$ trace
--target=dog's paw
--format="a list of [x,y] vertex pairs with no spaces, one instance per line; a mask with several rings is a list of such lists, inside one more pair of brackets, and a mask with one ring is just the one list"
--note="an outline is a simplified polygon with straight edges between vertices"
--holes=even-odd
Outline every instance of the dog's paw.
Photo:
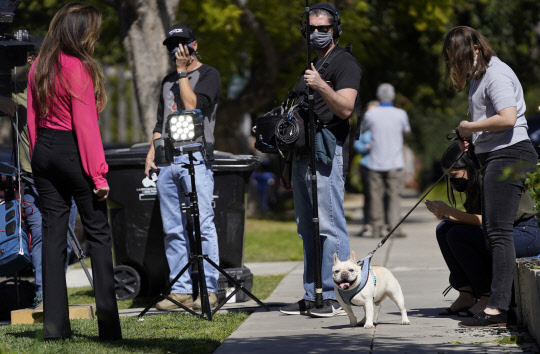
[[402,320],[401,325],[410,325],[410,321],[408,320]]
[[369,329],[374,328],[374,324],[372,323],[367,323],[363,326],[365,330],[366,329]]

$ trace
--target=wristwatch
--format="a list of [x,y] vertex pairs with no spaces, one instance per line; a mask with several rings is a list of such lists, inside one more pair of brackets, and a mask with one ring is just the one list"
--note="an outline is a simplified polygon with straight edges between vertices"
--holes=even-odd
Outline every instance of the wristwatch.
[[181,72],[179,73],[178,74],[178,78],[184,78],[188,77],[188,73],[186,72]]

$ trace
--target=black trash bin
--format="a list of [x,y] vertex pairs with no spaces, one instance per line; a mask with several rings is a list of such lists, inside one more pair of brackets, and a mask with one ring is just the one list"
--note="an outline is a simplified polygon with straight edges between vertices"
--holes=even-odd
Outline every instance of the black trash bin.
[[[169,270],[165,255],[163,241],[164,237],[155,183],[145,177],[144,172],[145,159],[149,148],[149,143],[135,144],[131,148],[106,150],[105,155],[109,168],[108,179],[111,190],[109,196],[110,223],[112,232],[115,262],[120,268],[115,268],[117,295],[124,298],[132,298],[138,295],[156,295],[167,285]],[[244,229],[245,223],[245,187],[251,174],[261,161],[259,157],[248,155],[236,155],[216,151],[213,165],[215,186],[213,203],[220,255],[220,267],[225,268],[243,268]]]

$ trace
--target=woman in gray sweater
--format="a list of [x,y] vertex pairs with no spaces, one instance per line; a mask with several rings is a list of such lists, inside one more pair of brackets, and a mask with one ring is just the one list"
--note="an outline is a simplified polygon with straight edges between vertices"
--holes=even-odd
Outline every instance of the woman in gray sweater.
[[[522,87],[513,70],[498,58],[485,37],[471,27],[460,26],[453,29],[447,34],[442,51],[446,64],[446,78],[460,92],[471,80],[468,98],[471,121],[462,121],[457,129],[464,140],[459,143],[463,151],[473,149],[482,167],[482,221],[484,231],[490,243],[492,258],[492,269],[491,296],[486,308],[471,318],[459,323],[461,327],[483,327],[506,326],[507,312],[510,303],[515,259],[513,236],[514,219],[524,187],[526,173],[534,170],[538,157],[527,134],[527,124],[524,114],[526,109]],[[513,171],[510,177],[502,178],[503,171],[510,167]]]

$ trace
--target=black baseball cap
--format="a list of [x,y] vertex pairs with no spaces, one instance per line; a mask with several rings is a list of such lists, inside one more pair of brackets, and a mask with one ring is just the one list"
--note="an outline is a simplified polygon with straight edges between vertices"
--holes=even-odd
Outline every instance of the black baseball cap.
[[187,26],[185,25],[173,25],[167,30],[166,34],[166,38],[163,42],[163,45],[166,45],[173,40],[177,38],[180,39],[185,39],[191,41],[195,40],[195,37],[192,30]]

